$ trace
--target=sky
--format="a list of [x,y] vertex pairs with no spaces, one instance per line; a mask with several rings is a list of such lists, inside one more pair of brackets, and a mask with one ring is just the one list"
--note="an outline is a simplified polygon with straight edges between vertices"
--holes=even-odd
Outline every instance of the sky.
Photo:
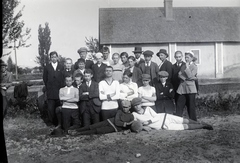
[[[38,54],[38,28],[40,24],[44,27],[46,22],[48,22],[51,33],[51,38],[52,44],[49,52],[56,51],[64,57],[71,57],[75,63],[79,56],[77,52],[78,49],[85,46],[85,37],[91,37],[98,38],[98,14],[99,8],[132,7],[163,7],[163,0],[20,0],[19,9],[25,6],[21,20],[25,21],[25,27],[31,28],[31,37],[28,41],[31,46],[27,48],[21,48],[17,50],[17,62],[20,67],[33,67],[38,66],[35,61]],[[240,0],[173,0],[173,7],[240,7]],[[15,59],[14,50],[10,55],[15,64]],[[10,49],[3,49],[3,52],[9,52]],[[3,58],[4,62],[8,59],[8,56]]]

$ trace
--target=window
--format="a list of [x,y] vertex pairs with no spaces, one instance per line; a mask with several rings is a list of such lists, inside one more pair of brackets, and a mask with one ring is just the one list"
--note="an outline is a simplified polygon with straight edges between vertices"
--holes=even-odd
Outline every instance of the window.
[[200,49],[192,49],[191,52],[193,52],[195,57],[198,59],[194,62],[199,65],[200,63]]

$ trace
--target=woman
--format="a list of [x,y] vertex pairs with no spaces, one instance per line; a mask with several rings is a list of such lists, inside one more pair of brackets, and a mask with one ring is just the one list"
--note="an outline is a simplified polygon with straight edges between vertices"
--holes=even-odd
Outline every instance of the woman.
[[137,83],[138,87],[142,86],[142,72],[139,68],[135,66],[136,60],[134,56],[129,56],[131,57],[128,57],[129,68],[128,69],[132,74],[132,81],[136,83]]
[[134,117],[134,120],[140,121],[143,125],[143,129],[148,131],[152,129],[159,130],[163,129],[168,130],[185,130],[202,129],[213,130],[213,128],[211,125],[204,123],[199,123],[199,122],[173,115],[172,114],[162,113],[157,114],[152,108],[148,107],[142,107],[141,98],[134,98],[131,102],[133,107],[134,107],[135,112],[132,113]]
[[118,80],[120,82],[122,82],[123,73],[125,68],[124,65],[123,65],[119,63],[120,55],[118,53],[114,53],[112,56],[113,64],[110,65],[113,67],[113,76],[112,74],[113,79]]
[[148,107],[147,106],[151,107],[154,111],[156,111],[155,102],[157,100],[156,93],[156,89],[153,87],[149,85],[149,84],[151,80],[151,76],[148,74],[143,74],[142,77],[143,86],[141,87],[139,87],[138,94],[139,92],[139,96],[138,97],[142,99],[142,106]]
[[194,62],[197,60],[193,53],[191,52],[186,52],[185,55],[185,59],[186,63],[187,64],[182,66],[178,75],[181,80],[180,84],[177,90],[177,92],[179,95],[177,101],[177,106],[176,115],[181,116],[182,116],[185,105],[187,107],[187,111],[190,119],[197,121],[196,113],[195,108],[195,98],[197,91],[196,85],[195,83],[197,72],[197,66]]
[[120,100],[126,100],[130,101],[134,98],[138,97],[138,88],[137,84],[131,81],[132,73],[128,70],[126,70],[123,74],[123,82],[124,83],[120,84]]

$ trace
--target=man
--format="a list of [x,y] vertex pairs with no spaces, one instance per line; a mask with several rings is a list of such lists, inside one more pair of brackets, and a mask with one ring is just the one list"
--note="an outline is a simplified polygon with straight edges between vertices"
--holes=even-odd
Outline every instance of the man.
[[139,67],[143,74],[149,74],[151,76],[151,80],[150,84],[151,86],[153,85],[152,82],[155,77],[157,77],[159,69],[157,64],[155,62],[151,61],[153,53],[152,51],[148,50],[146,51],[143,52],[143,53],[145,60],[145,62],[140,64]]
[[76,63],[75,61],[74,68],[74,69],[78,69],[78,63],[79,59],[81,59],[85,60],[85,68],[87,69],[91,69],[93,64],[94,64],[93,61],[86,59],[87,57],[87,53],[88,51],[86,47],[82,47],[76,52],[78,52],[80,57]]
[[108,47],[103,47],[102,50],[103,57],[103,61],[102,62],[108,66],[110,66],[112,63],[110,59],[109,58],[110,51]]
[[134,51],[133,52],[135,56],[136,60],[135,65],[136,67],[140,67],[138,66],[142,63],[144,63],[144,59],[141,58],[142,52],[143,54],[142,47],[135,47]]
[[129,68],[128,55],[128,53],[127,52],[123,52],[120,54],[121,62],[122,60],[122,65],[123,65],[125,70]]
[[64,86],[64,77],[63,73],[64,67],[58,61],[58,56],[57,52],[54,51],[50,53],[50,63],[48,64],[44,67],[43,78],[44,83],[46,87],[47,96],[48,110],[48,115],[49,121],[50,121],[48,125],[57,125],[57,121],[56,117],[55,110],[57,106],[60,106],[59,92],[60,88]]
[[175,98],[175,103],[176,103],[178,95],[177,93],[176,93],[181,81],[179,77],[178,78],[178,74],[181,69],[181,67],[185,66],[186,63],[182,61],[183,55],[181,51],[176,51],[174,56],[176,61],[176,62],[177,63],[173,64],[172,69],[172,78],[171,83],[172,83],[175,94],[174,100]]
[[85,81],[80,87],[79,90],[80,108],[80,112],[83,118],[83,124],[84,126],[88,126],[92,124],[97,123],[100,121],[100,118],[101,102],[99,99],[99,88],[98,83],[92,80],[93,74],[92,70],[90,69],[86,69],[84,73],[84,77]]
[[71,75],[72,76],[74,71],[73,66],[72,59],[70,58],[66,58],[65,61],[65,67],[63,73],[64,73],[64,77]]
[[98,53],[95,55],[97,62],[98,63],[95,63],[92,67],[93,73],[93,77],[94,81],[98,83],[102,80],[103,80],[105,76],[104,71],[105,73],[105,69],[107,66],[106,64],[102,63],[103,59],[103,57],[102,53],[98,52],[100,53]]
[[168,77],[168,81],[172,82],[171,81],[172,75],[172,63],[166,59],[169,57],[169,56],[166,50],[164,49],[160,49],[160,51],[156,54],[162,62],[161,63],[159,66],[159,71],[167,71],[169,75]]
[[175,107],[173,102],[174,92],[173,87],[171,83],[167,81],[168,76],[168,72],[164,71],[159,71],[158,74],[158,78],[155,78],[153,83],[156,90],[156,93],[157,99],[155,103],[156,108],[156,112],[159,113],[166,113],[173,114],[175,110]]
[[113,72],[113,68],[111,66],[107,66],[105,69],[105,79],[100,82],[99,85],[99,97],[101,101],[102,99],[102,105],[101,109],[102,115],[102,120],[106,120],[106,119],[114,117],[116,115],[118,107],[118,100],[120,96],[120,88],[119,83],[118,81],[113,79],[112,76]]

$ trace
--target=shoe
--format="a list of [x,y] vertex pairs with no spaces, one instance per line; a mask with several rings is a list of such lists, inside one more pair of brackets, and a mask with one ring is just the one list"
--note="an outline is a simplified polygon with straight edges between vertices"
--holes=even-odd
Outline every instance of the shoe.
[[211,125],[207,124],[204,126],[203,125],[203,129],[212,130],[213,130],[213,127]]

